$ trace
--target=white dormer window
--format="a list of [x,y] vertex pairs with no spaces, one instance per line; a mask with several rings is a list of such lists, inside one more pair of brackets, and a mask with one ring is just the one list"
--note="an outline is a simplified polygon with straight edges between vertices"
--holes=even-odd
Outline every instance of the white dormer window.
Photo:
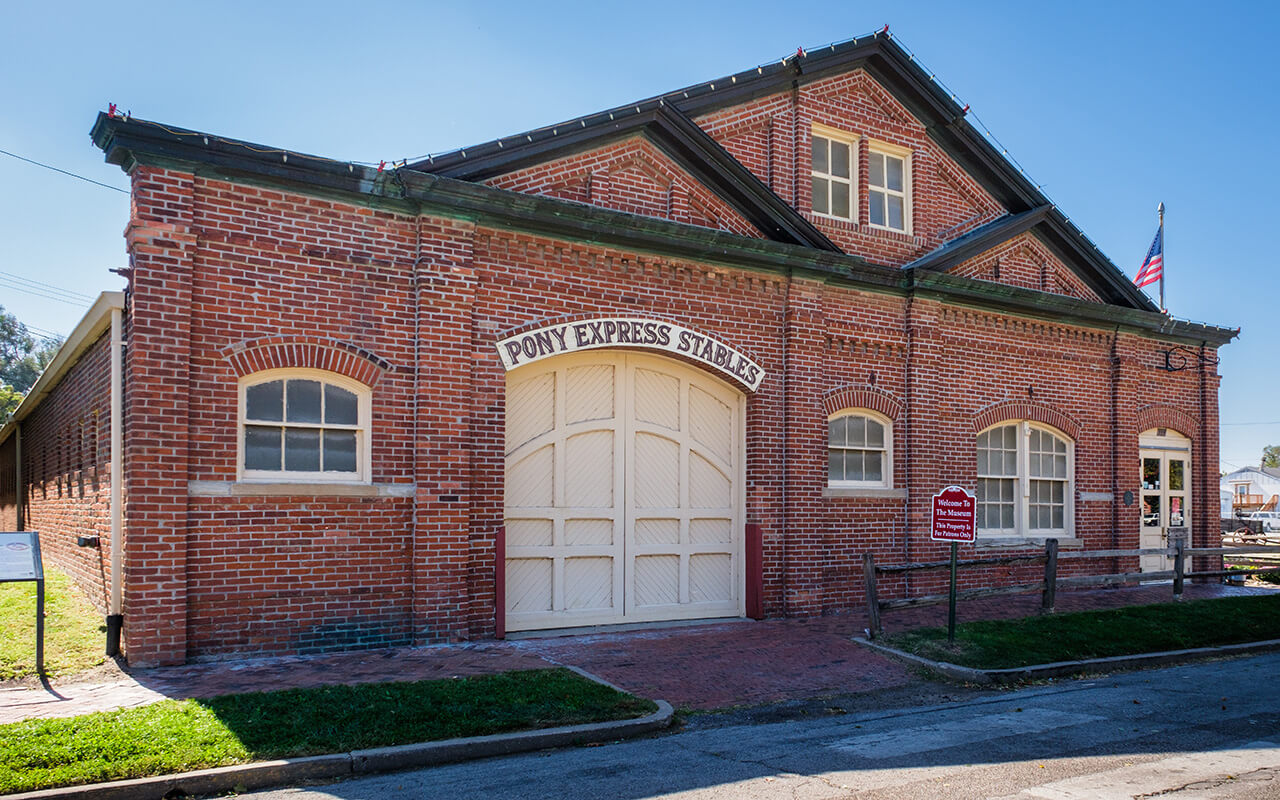
[[868,150],[868,222],[873,227],[909,233],[911,213],[909,192],[910,176],[910,160],[909,151],[881,143],[870,143]]
[[815,214],[844,220],[854,220],[857,206],[855,186],[857,139],[850,134],[815,125],[813,129],[811,149],[812,171],[812,209]]

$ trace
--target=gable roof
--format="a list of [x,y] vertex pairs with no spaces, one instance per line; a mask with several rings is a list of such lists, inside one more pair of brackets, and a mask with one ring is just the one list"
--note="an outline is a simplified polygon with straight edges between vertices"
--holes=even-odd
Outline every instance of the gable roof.
[[[1025,224],[1024,213],[1036,211],[1042,214],[1035,224],[1037,236],[1108,304],[1155,312],[1160,309],[1056,207],[966,120],[964,110],[885,32],[877,32],[748,70],[572,120],[429,157],[408,165],[409,169],[473,181],[495,176],[505,163],[508,171],[559,154],[617,138],[622,127],[649,127],[649,118],[663,114],[690,144],[697,142],[704,161],[696,171],[732,170],[723,160],[742,166],[689,119],[855,69],[863,69],[901,103],[925,128],[927,135],[1018,220]],[[751,194],[725,198],[737,205],[747,198],[762,204],[751,212],[739,206],[741,212],[769,236],[817,235],[825,245],[809,244],[824,250],[831,242],[756,178]],[[736,178],[717,177],[719,188],[743,179],[739,173]],[[658,137],[661,124],[645,132]],[[704,160],[716,153],[715,166]],[[758,196],[760,187],[773,199]],[[714,149],[700,140],[711,139]],[[805,221],[808,231],[794,219]]]
[[700,127],[681,112],[659,100],[655,106],[644,111],[601,122],[589,128],[584,123],[553,128],[550,137],[527,138],[523,145],[509,146],[497,139],[497,146],[482,149],[479,153],[460,150],[434,160],[426,170],[420,161],[408,168],[457,179],[478,182],[579,151],[589,146],[598,146],[638,135],[644,136],[697,179],[721,196],[767,236],[775,240],[835,252],[841,250],[801,214],[783,200]]

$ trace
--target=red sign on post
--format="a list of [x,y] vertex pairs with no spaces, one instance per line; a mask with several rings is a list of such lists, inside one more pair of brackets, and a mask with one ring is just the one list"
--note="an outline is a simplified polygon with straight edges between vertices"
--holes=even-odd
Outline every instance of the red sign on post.
[[976,538],[976,497],[960,486],[948,486],[932,498],[932,512],[931,539],[935,541],[973,543]]

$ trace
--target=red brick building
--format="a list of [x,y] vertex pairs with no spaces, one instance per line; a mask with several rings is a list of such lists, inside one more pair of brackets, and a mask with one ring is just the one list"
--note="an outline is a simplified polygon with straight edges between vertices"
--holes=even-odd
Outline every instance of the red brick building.
[[[958,483],[979,495],[979,541],[964,552],[1038,548],[1048,536],[1080,549],[1148,546],[1185,527],[1201,543],[1217,532],[1218,386],[1214,354],[1236,331],[1175,320],[1162,313],[966,121],[964,113],[888,36],[871,36],[596,114],[413,163],[374,169],[139,120],[99,116],[92,138],[132,179],[128,292],[104,295],[0,436],[0,524],[41,531],[46,559],[68,569],[108,613],[123,614],[123,651],[136,664],[492,637],[516,630],[674,619],[822,614],[860,605],[860,554],[891,564],[939,558],[946,550],[928,538],[930,497]],[[897,596],[938,590],[919,577],[884,587]],[[967,581],[996,584],[1021,580],[1010,570],[968,573]],[[120,379],[111,379],[114,331]]]

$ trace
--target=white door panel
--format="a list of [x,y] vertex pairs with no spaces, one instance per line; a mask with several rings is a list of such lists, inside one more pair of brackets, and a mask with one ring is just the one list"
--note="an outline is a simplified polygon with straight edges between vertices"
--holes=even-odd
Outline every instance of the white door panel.
[[506,628],[514,630],[656,620],[742,615],[744,607],[742,450],[745,401],[742,394],[700,371],[668,359],[634,353],[601,351],[568,356],[508,373],[505,509],[506,541]]

